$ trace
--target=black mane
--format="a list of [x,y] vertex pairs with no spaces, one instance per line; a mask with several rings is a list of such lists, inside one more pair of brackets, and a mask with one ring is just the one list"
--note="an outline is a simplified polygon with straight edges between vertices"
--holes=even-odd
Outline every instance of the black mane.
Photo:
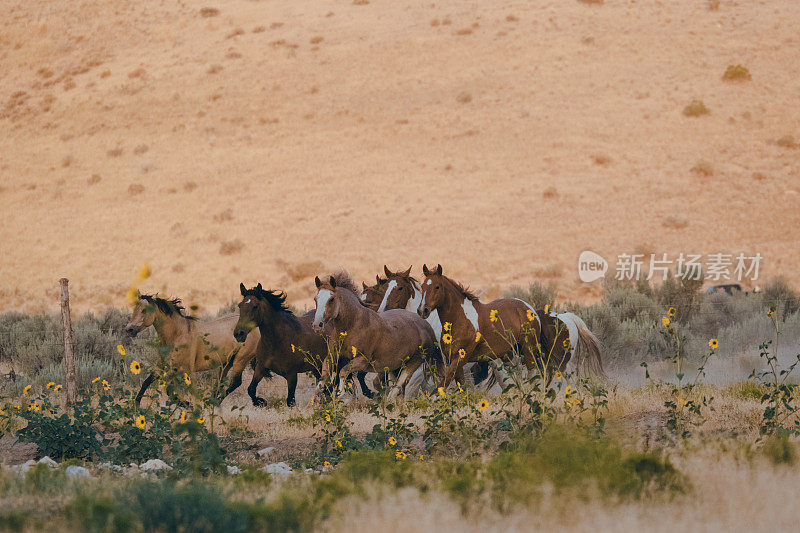
[[155,306],[166,315],[170,316],[174,313],[188,320],[198,320],[193,316],[184,314],[185,309],[180,298],[167,299],[159,297],[158,294],[151,295],[141,294],[138,298]]
[[257,286],[250,289],[245,289],[243,296],[253,296],[258,299],[267,301],[275,311],[287,313],[293,315],[293,313],[286,303],[286,295],[283,291],[271,290],[265,290]]

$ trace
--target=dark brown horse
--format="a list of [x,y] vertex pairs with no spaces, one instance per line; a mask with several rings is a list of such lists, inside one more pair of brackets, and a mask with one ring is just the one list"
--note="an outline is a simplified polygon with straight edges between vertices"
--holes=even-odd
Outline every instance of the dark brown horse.
[[[444,388],[448,386],[465,363],[499,358],[509,362],[515,351],[522,355],[523,361],[530,372],[538,371],[548,375],[557,369],[562,371],[569,359],[569,336],[565,327],[561,328],[554,320],[542,320],[529,304],[517,299],[500,299],[484,304],[467,289],[444,275],[440,264],[433,270],[429,270],[425,264],[423,271],[425,278],[422,285],[423,295],[419,311],[422,317],[427,317],[436,309],[443,324],[442,348],[450,362],[441,383]],[[552,342],[546,342],[545,337],[551,338]]]
[[393,398],[403,390],[409,378],[427,359],[432,358],[437,354],[435,337],[430,325],[414,313],[399,309],[378,313],[363,305],[353,291],[338,286],[334,276],[324,283],[317,277],[315,281],[317,287],[316,308],[313,325],[319,331],[325,330],[329,338],[329,346],[336,346],[339,353],[329,353],[323,368],[321,384],[328,385],[333,381],[337,357],[346,362],[339,372],[340,381],[354,372],[367,371],[381,373],[401,371],[396,383],[388,397]]
[[[297,317],[285,304],[286,295],[281,292],[264,290],[260,284],[250,290],[240,283],[242,300],[239,304],[239,318],[233,331],[234,339],[243,343],[254,328],[258,328],[260,335],[260,348],[254,371],[253,379],[247,390],[255,406],[265,405],[265,400],[256,396],[257,385],[268,370],[286,378],[288,390],[286,404],[291,407],[295,404],[295,392],[299,373],[311,372],[319,378],[319,369],[327,351],[325,339],[312,328],[313,312]],[[229,391],[237,388],[241,381],[240,375],[238,381],[230,384]]]

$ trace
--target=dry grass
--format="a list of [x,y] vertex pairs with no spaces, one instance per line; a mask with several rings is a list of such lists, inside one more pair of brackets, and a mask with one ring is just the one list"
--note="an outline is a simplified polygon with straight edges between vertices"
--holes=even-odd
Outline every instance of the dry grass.
[[707,107],[702,100],[694,100],[689,104],[683,108],[683,114],[688,117],[697,117],[705,115],[710,113],[710,111]]
[[721,78],[726,81],[748,81],[752,79],[750,72],[747,68],[739,64],[735,65],[729,65]]
[[699,161],[690,169],[692,173],[699,175],[708,177],[714,175],[714,171],[713,166],[710,162],[702,160]]

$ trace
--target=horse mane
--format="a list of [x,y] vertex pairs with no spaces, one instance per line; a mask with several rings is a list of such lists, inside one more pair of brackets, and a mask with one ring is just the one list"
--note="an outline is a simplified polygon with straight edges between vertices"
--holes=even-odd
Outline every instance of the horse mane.
[[257,286],[251,289],[246,289],[243,296],[253,296],[258,299],[267,301],[274,311],[295,315],[286,303],[287,296],[283,291],[273,290],[265,290]]
[[154,305],[167,316],[170,316],[174,313],[188,320],[197,320],[197,317],[184,314],[185,309],[180,298],[167,299],[159,297],[157,293],[152,295],[142,294],[138,297],[142,300]]
[[479,302],[479,297],[472,292],[469,288],[458,282],[446,276],[441,276],[448,280],[461,292],[464,297],[468,299],[472,302]]
[[337,288],[341,287],[350,291],[358,297],[361,294],[351,277],[349,273],[345,270],[340,270],[331,275],[334,279],[336,283]]

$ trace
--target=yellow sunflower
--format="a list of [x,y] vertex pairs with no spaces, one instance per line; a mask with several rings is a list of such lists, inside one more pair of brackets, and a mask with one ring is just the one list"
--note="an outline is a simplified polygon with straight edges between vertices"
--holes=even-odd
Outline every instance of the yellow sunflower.
[[353,357],[357,357],[357,348],[354,346],[352,346],[351,349]]
[[164,388],[166,384],[166,383],[163,379],[159,379],[157,385],[158,388]]
[[565,389],[565,395],[567,396],[571,395],[573,391],[572,387],[568,385]]
[[291,344],[291,347],[292,353],[295,353],[295,350],[296,348],[294,344]]
[[340,331],[340,336],[344,337],[348,335],[348,332],[346,331],[342,331],[341,333]]
[[492,322],[496,322],[498,319],[498,314],[499,316],[498,310],[494,309],[492,310],[490,310],[490,315],[489,313],[490,321]]
[[481,339],[481,333],[478,331],[476,331],[475,340],[476,343],[480,341]]
[[330,414],[326,414],[325,417],[326,422],[328,422],[330,423],[332,419],[331,418]]
[[391,436],[388,440],[388,441],[391,446],[395,446],[397,443],[397,441],[395,437]]
[[183,424],[184,423],[186,422],[187,418],[187,413],[184,411],[182,411],[179,418],[179,423]]
[[331,463],[327,460],[323,462],[323,466],[326,467],[332,466],[331,465]]
[[337,447],[342,448],[343,446],[341,442],[342,441],[336,440],[335,443]]
[[146,420],[144,415],[139,415],[135,420],[135,426],[140,429],[145,429],[146,424]]
[[668,310],[667,315],[670,317],[674,317],[676,314],[676,310],[674,307],[670,307]]
[[92,381],[92,383],[96,383],[100,381],[101,379],[101,377],[99,376],[97,377],[95,377]]
[[55,383],[51,381],[46,384],[46,389],[50,389],[55,386]]
[[28,409],[36,412],[40,411],[41,407],[38,402],[35,401],[30,404]]
[[452,324],[449,322],[445,322],[443,326],[443,330],[447,332],[450,332],[452,327]]
[[140,281],[142,281],[150,277],[151,273],[151,269],[149,263],[145,263],[141,269],[140,268],[139,274],[138,276]]
[[404,452],[400,451],[397,451],[395,455],[397,460],[405,460],[407,456],[406,455]]
[[124,356],[126,355],[126,351],[123,345],[119,344],[116,348],[120,355]]
[[135,360],[131,362],[130,367],[131,372],[135,375],[138,375],[141,371],[141,367],[140,363]]
[[771,306],[768,309],[767,314],[769,317],[773,316],[775,312],[775,308]]
[[30,385],[25,386],[23,390],[23,395],[27,395],[31,389],[32,387],[32,385],[28,384]]
[[205,421],[205,417],[203,416],[201,416],[196,419],[199,424],[203,424]]
[[480,402],[478,407],[479,411],[483,412],[484,411],[488,408],[490,404],[489,404],[488,400],[485,399]]
[[562,374],[558,371],[556,371],[555,376],[555,377],[557,380],[561,380],[562,378]]
[[463,349],[459,349],[458,354],[460,359],[461,359],[465,358],[466,354],[465,350],[462,348]]
[[101,383],[103,387],[103,389],[107,391],[111,388],[109,383],[108,381],[104,379]]
[[664,327],[668,327],[670,325],[671,321],[669,317],[665,316],[663,317],[662,318],[662,324]]
[[685,406],[687,404],[687,400],[679,396],[678,401],[682,406]]
[[549,314],[550,305],[548,304],[546,304],[544,308],[544,314]]
[[444,388],[445,387],[438,387],[437,391],[441,398],[446,396],[446,392]]
[[536,314],[532,309],[528,309],[526,313],[528,321],[532,322],[536,320]]
[[54,390],[55,392],[59,392],[63,387],[63,385],[61,384],[57,384],[56,386],[55,384]]
[[563,346],[566,348],[569,348],[570,346],[570,340],[569,338],[565,338],[563,342]]
[[708,343],[709,347],[713,349],[717,349],[718,345],[718,340],[715,338],[713,338],[708,341]]
[[188,373],[184,373],[184,381],[186,385],[191,385],[191,379]]
[[446,344],[450,344],[452,341],[452,335],[449,333],[445,333],[442,337],[442,341]]

